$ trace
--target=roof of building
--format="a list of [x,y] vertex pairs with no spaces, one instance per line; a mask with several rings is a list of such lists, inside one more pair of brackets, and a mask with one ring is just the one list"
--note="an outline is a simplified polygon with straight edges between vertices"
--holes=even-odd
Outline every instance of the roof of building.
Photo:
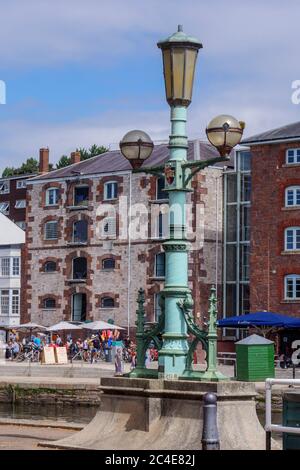
[[1,182],[2,181],[6,180],[23,179],[28,179],[37,176],[37,173],[30,173],[28,174],[24,174],[8,176],[0,177]]
[[[33,178],[30,180],[45,180],[71,177],[105,173],[111,173],[131,170],[131,165],[119,150],[112,150],[91,158],[45,174]],[[217,150],[208,143],[197,140],[193,141],[190,141],[188,147],[188,160],[204,160],[214,158],[219,156]],[[146,168],[163,164],[169,157],[169,153],[168,144],[155,145],[152,155],[143,163],[142,167]],[[217,164],[220,167],[227,166],[233,164],[229,161],[225,162],[221,162]]]
[[279,141],[288,139],[293,140],[300,140],[300,121],[293,123],[274,129],[246,138],[242,140],[241,144],[247,144],[249,145],[259,143],[270,142],[270,141],[275,143]]
[[273,344],[273,341],[269,340],[268,339],[263,337],[256,334],[252,334],[244,339],[237,342],[234,344],[245,345],[258,345]]
[[25,243],[25,232],[7,217],[4,214],[0,213],[0,246],[6,245],[10,245],[21,244]]

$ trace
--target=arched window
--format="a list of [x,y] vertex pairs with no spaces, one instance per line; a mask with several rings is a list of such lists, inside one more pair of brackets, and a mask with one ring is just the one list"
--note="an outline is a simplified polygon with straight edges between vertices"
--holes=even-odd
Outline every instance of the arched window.
[[285,229],[285,250],[287,251],[300,250],[300,227],[289,227]]
[[101,300],[101,308],[113,308],[115,305],[114,299],[110,297],[103,297]]
[[87,259],[84,257],[78,257],[73,259],[73,279],[86,279],[87,277]]
[[107,270],[111,269],[115,269],[115,259],[113,258],[107,258],[102,260],[102,269],[107,269]]
[[118,183],[114,181],[109,181],[104,184],[104,199],[107,200],[117,199],[118,195]]
[[58,222],[56,221],[48,221],[50,222],[46,222],[44,228],[44,234],[45,240],[53,240],[58,238]]
[[286,276],[285,275],[284,281],[285,299],[288,300],[299,300],[300,298],[300,275],[291,274]]
[[47,261],[44,265],[44,272],[50,273],[51,272],[55,272],[57,270],[57,266],[55,261]]
[[49,206],[57,205],[59,201],[59,189],[57,188],[48,188],[46,191],[46,205]]
[[287,187],[285,191],[285,206],[287,207],[300,206],[300,186],[289,186],[291,187]]
[[73,227],[73,242],[76,243],[86,243],[88,238],[88,222],[85,220],[79,220],[74,222]]
[[43,300],[43,308],[46,309],[55,309],[56,307],[56,303],[55,299],[51,298],[47,298]]
[[155,276],[158,277],[165,277],[165,253],[164,252],[157,254],[155,257]]

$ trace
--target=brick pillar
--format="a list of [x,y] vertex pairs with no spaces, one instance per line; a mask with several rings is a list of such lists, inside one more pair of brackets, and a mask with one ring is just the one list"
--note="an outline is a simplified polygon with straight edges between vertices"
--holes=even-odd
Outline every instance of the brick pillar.
[[49,172],[49,148],[42,148],[40,149],[39,168],[39,172],[43,174]]
[[71,153],[71,164],[79,163],[81,159],[81,155],[79,151],[76,151]]

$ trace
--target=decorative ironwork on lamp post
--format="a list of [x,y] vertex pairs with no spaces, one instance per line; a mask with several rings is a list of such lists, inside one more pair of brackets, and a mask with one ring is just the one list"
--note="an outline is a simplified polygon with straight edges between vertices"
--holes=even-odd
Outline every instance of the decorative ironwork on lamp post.
[[[171,109],[171,132],[169,140],[170,157],[164,165],[141,169],[142,162],[151,155],[153,144],[149,136],[142,131],[132,131],[126,134],[120,143],[121,152],[133,165],[133,171],[165,176],[165,189],[168,193],[170,208],[175,207],[180,210],[170,210],[169,227],[169,238],[162,244],[166,255],[166,271],[164,288],[161,294],[164,300],[164,316],[161,328],[162,338],[162,346],[159,351],[159,359],[158,376],[167,379],[186,377],[198,379],[204,374],[191,371],[191,357],[198,341],[213,352],[212,343],[217,337],[211,332],[201,331],[194,322],[193,313],[193,301],[188,282],[188,258],[189,244],[186,238],[186,215],[185,211],[186,193],[192,191],[191,182],[194,175],[201,170],[215,163],[227,160],[231,149],[240,142],[245,125],[231,116],[223,115],[214,118],[208,125],[206,131],[209,140],[217,149],[221,156],[205,161],[187,161],[188,140],[186,133],[187,108],[191,102],[197,55],[202,46],[198,39],[184,34],[182,26],[178,26],[178,31],[156,45],[162,50],[166,97]],[[187,340],[189,334],[194,334],[195,340],[189,348]],[[209,370],[213,371],[213,364],[216,360],[214,355],[213,359],[208,357]],[[139,370],[135,376],[144,376],[145,371],[140,364]],[[208,380],[220,380],[214,372]],[[140,331],[139,337],[143,338]]]

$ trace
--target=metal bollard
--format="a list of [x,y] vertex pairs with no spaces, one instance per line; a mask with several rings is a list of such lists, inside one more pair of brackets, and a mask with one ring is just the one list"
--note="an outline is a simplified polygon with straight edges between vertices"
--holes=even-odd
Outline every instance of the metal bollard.
[[218,430],[217,423],[217,398],[216,394],[208,392],[203,397],[203,421],[202,444],[202,450],[220,450],[220,446]]

